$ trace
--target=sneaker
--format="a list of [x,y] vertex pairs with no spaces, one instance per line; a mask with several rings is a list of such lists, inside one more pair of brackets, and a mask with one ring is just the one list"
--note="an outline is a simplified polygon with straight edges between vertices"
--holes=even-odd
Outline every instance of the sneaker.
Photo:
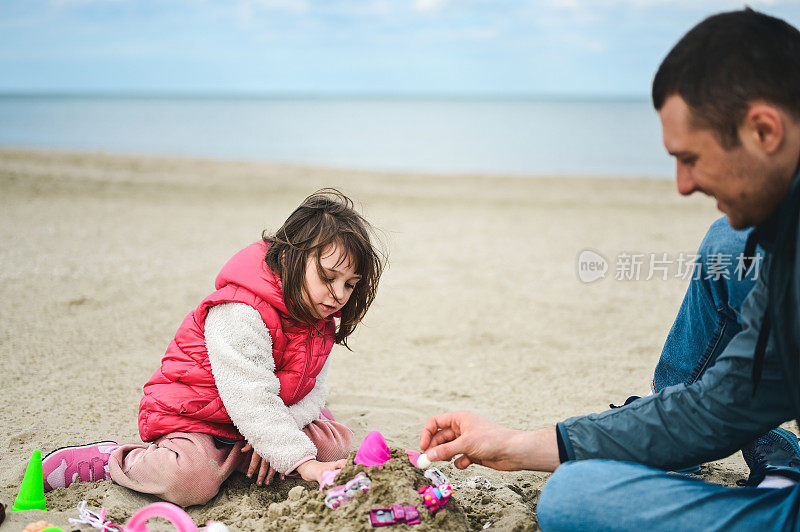
[[78,480],[85,482],[105,480],[110,479],[108,468],[108,461],[111,452],[121,446],[111,441],[103,441],[77,446],[66,446],[51,452],[43,459],[42,464],[44,483],[44,491],[48,492],[54,489],[66,487]]
[[748,480],[736,482],[742,486],[758,486],[767,474],[783,476],[796,481],[800,481],[800,446],[798,442],[798,437],[788,430],[781,428],[776,428],[757,439],[742,450],[743,457],[750,470],[750,474]]

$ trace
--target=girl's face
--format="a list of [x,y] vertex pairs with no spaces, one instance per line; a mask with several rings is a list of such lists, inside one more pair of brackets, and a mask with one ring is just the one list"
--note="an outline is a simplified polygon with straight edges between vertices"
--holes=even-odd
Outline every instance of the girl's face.
[[326,277],[321,278],[318,272],[315,257],[309,255],[306,265],[305,279],[310,304],[317,314],[319,318],[324,319],[339,311],[347,302],[361,276],[356,273],[349,260],[341,255],[343,254],[336,245],[331,245],[321,252],[320,264]]

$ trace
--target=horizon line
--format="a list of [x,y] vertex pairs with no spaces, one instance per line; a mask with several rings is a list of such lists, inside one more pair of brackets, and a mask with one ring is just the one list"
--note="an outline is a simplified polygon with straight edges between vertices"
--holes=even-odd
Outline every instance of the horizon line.
[[0,90],[0,98],[96,98],[119,99],[168,99],[183,98],[206,99],[354,99],[412,100],[417,99],[456,100],[578,101],[649,101],[649,94],[580,93],[528,92],[433,92],[410,91],[406,92],[360,91],[325,92],[315,91],[196,91],[184,90],[176,91],[152,90]]

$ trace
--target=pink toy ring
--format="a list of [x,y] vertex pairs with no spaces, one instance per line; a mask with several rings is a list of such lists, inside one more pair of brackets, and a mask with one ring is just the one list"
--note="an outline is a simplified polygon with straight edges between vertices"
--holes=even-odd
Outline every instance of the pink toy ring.
[[178,532],[198,532],[198,528],[191,518],[179,507],[173,504],[165,502],[155,502],[141,509],[129,519],[125,527],[125,532],[148,532],[146,525],[148,520],[153,517],[160,517],[166,519],[172,523]]

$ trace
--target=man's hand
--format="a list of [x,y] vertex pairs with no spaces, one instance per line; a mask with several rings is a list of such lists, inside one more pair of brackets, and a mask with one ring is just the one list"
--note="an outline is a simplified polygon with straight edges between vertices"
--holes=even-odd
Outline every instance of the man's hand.
[[323,472],[330,470],[343,468],[346,463],[346,459],[342,459],[334,462],[320,462],[316,460],[310,460],[303,463],[297,467],[297,471],[305,481],[314,481],[321,483]]
[[462,455],[453,462],[457,468],[464,469],[473,463],[499,470],[510,471],[525,469],[535,469],[545,471],[552,471],[559,465],[555,429],[551,427],[531,432],[510,429],[470,412],[458,412],[439,415],[429,419],[420,435],[420,447],[431,461],[449,460],[458,455]]
[[[247,477],[252,478],[253,474],[258,471],[256,484],[260,486],[266,483],[268,486],[272,481],[276,472],[274,468],[270,465],[268,461],[260,456],[254,451],[253,452],[247,472]],[[241,450],[245,453],[254,449],[251,444],[247,443]]]

